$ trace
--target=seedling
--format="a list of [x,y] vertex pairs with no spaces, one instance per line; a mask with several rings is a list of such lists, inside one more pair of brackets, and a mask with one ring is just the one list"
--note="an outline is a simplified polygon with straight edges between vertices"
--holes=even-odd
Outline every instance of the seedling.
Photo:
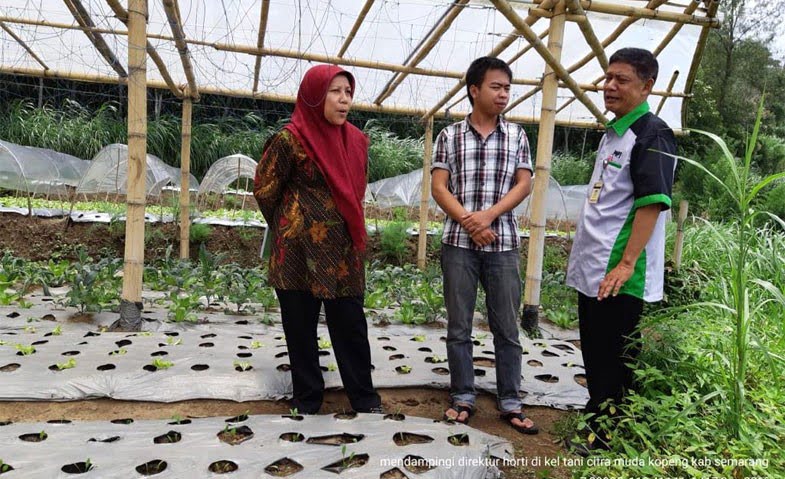
[[16,344],[15,347],[17,351],[21,352],[23,356],[33,355],[36,351],[36,349],[31,345]]
[[110,356],[123,355],[125,355],[127,352],[128,351],[124,348],[120,348],[120,349],[113,351],[110,354]]
[[252,349],[256,349],[260,348],[264,346],[264,344],[259,341],[255,341],[257,340],[251,342],[250,347]]
[[406,365],[401,365],[403,366],[399,366],[399,371],[405,374],[406,374],[410,373],[412,369],[410,366]]
[[237,361],[237,360],[233,362],[233,366],[237,369],[239,368],[242,371],[247,371],[251,369],[252,367],[249,361]]
[[36,332],[36,330],[34,326],[28,325],[29,326],[25,326],[24,330],[26,333],[35,334]]
[[177,338],[170,336],[166,338],[168,339],[167,340],[166,343],[171,346],[176,346],[181,344],[182,342],[183,341],[179,338]]
[[51,331],[51,335],[56,336],[58,336],[62,334],[62,330],[61,325],[58,325]]
[[161,370],[167,369],[173,366],[175,364],[171,361],[169,361],[158,358],[155,358],[151,363],[156,369]]
[[320,337],[318,343],[318,348],[322,350],[326,349],[330,349],[332,345],[330,341],[326,339],[324,339]]
[[328,371],[329,371],[333,372],[338,370],[337,364],[333,363],[329,363],[327,366]]
[[426,336],[424,335],[417,335],[413,336],[412,340],[416,342],[425,342],[426,340]]
[[69,369],[76,367],[76,362],[75,358],[71,358],[66,362],[64,363],[60,363],[56,364],[58,370],[62,370]]
[[137,336],[146,337],[152,336],[152,332],[150,331],[144,331],[137,333],[139,335]]

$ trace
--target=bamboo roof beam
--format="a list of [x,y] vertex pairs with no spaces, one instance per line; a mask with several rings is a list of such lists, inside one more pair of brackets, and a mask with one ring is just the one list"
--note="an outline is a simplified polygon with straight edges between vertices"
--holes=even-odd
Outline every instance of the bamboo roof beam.
[[[667,88],[666,91],[670,92],[672,90],[679,75],[679,71],[675,70],[672,75]],[[658,116],[659,115],[664,105],[664,104],[668,97],[666,96],[662,96],[655,112]]]
[[14,39],[22,48],[26,50],[31,57],[45,69],[50,69],[37,54],[28,46],[24,40],[20,37],[3,22],[0,21],[0,27]]
[[345,54],[356,35],[356,34],[363,23],[366,16],[373,4],[375,0],[366,0],[366,1],[358,15],[357,19],[356,19],[350,32],[344,41],[336,57],[342,58],[344,54]]
[[[594,0],[579,0],[581,6],[584,10],[599,13],[623,16],[633,19],[654,19],[662,21],[698,25],[717,29],[720,25],[719,19],[712,15],[702,16],[689,14],[661,11],[650,8],[644,8],[628,6]],[[530,14],[550,14],[549,10],[541,7],[532,9]]]
[[[670,42],[681,29],[684,24],[682,23],[677,23],[668,33],[663,39],[655,50],[652,53],[656,58],[662,51]],[[692,14],[698,8],[699,2],[692,2],[685,10],[684,14]]]
[[[167,67],[165,63],[151,43],[148,40],[146,44],[147,53],[156,66],[163,79],[171,91],[176,97],[181,98],[183,95],[181,90],[172,79]],[[108,5],[112,8],[117,18],[122,22],[127,25],[128,19],[128,13],[119,1],[120,0],[107,0]]]
[[199,93],[191,61],[185,34],[182,25],[180,12],[177,0],[163,0],[164,7],[167,17],[183,67],[188,84],[188,92],[192,99],[198,100]]
[[590,23],[585,15],[585,12],[578,0],[568,0],[567,5],[571,10],[580,16],[580,19],[577,23],[587,43],[594,53],[603,71],[607,70],[608,66],[608,60],[604,50]]
[[[465,79],[462,75],[460,81],[451,89],[423,116],[423,120],[427,120],[430,116],[434,116],[438,110],[442,108],[452,98],[462,89],[465,87]],[[496,57],[512,44],[519,37],[517,29],[503,39],[487,56]],[[538,21],[538,17],[530,15],[524,20],[529,27]],[[556,3],[556,0],[544,0],[540,7],[549,7]]]
[[[118,79],[112,76],[95,74],[78,74],[66,71],[54,70],[40,70],[31,68],[15,67],[0,67],[0,74],[20,75],[43,78],[53,78],[94,83],[128,84],[126,79]],[[218,95],[294,104],[297,97],[278,94],[254,92],[250,90],[236,90],[206,86],[201,89],[202,94],[211,95]],[[425,109],[386,106],[370,103],[354,102],[352,106],[353,110],[424,117],[429,112]],[[603,125],[596,122],[572,122],[557,120],[557,125],[564,126],[572,126],[580,128],[602,129]],[[507,116],[506,118],[511,121],[529,124],[536,124],[538,120],[534,117],[524,116]],[[159,89],[169,89],[163,81],[153,80],[148,80],[147,84],[148,88]],[[446,117],[445,111],[432,115],[437,118],[442,118]],[[458,112],[454,114],[465,116],[469,112]]]
[[[457,17],[463,10],[469,0],[454,0],[438,23],[430,33],[426,40],[418,46],[413,58],[408,59],[405,63],[406,66],[416,66],[430,53],[431,49],[435,46]],[[408,75],[408,73],[395,73],[391,79],[384,87],[381,94],[373,102],[379,105],[392,94]]]
[[[257,47],[262,48],[264,44],[264,40],[267,27],[269,12],[269,8],[270,0],[263,0],[261,7],[259,32],[257,42]],[[258,87],[262,56],[257,54],[254,69],[254,75],[252,91],[257,91]]]
[[499,12],[503,14],[518,31],[530,42],[546,63],[546,64],[552,68],[557,77],[561,79],[573,93],[589,110],[597,119],[600,123],[605,123],[607,120],[604,114],[599,109],[586,95],[560,62],[556,60],[547,47],[538,37],[528,24],[523,20],[511,6],[508,0],[491,0]]
[[[691,91],[696,77],[700,59],[702,56],[710,32],[710,28],[704,27],[701,31],[692,64],[686,80],[685,91]],[[708,0],[707,16],[716,16],[719,5],[719,0]],[[685,104],[682,108],[682,125],[686,125],[686,113],[687,109]]]
[[77,22],[82,28],[88,38],[95,47],[107,62],[118,74],[122,78],[127,77],[127,73],[120,62],[107,44],[100,32],[93,30],[95,25],[80,0],[64,0],[65,4],[71,12]]

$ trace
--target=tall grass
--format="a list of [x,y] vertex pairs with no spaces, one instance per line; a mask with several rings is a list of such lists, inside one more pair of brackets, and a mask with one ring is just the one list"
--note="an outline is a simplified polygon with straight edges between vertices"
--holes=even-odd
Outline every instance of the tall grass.
[[423,163],[424,145],[422,138],[399,138],[379,123],[372,120],[367,122],[364,131],[370,137],[369,160],[369,182],[404,174],[422,167]]

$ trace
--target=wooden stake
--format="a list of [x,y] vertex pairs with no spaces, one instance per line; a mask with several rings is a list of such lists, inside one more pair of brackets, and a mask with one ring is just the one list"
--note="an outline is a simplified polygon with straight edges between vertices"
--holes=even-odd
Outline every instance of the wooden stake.
[[180,258],[185,260],[189,258],[190,225],[190,163],[191,141],[192,101],[187,94],[183,100],[181,143],[181,180],[179,200],[180,200]]
[[673,258],[674,258],[674,269],[678,271],[681,265],[683,248],[684,236],[683,231],[684,225],[688,212],[688,200],[681,200],[679,204],[679,209],[677,223],[677,231],[675,239]]
[[418,269],[424,270],[426,266],[427,240],[427,233],[428,219],[430,196],[431,196],[430,187],[431,178],[430,171],[433,142],[433,117],[430,117],[426,123],[425,134],[425,144],[421,185],[420,215],[417,260]]
[[119,321],[113,325],[113,329],[132,330],[139,330],[141,326],[142,288],[144,257],[145,203],[147,117],[146,86],[146,32],[147,0],[129,0],[128,17],[129,33],[128,56],[128,68],[130,73],[128,77],[128,158],[127,213],[122,295]]
[[[521,324],[524,330],[531,332],[537,330],[545,236],[547,192],[550,174],[555,123],[558,83],[550,62],[546,67],[544,74],[542,105],[538,135],[534,185],[531,202],[530,224],[530,233],[525,283],[524,308]],[[554,65],[560,65],[565,25],[565,2],[561,1],[553,10],[554,14],[550,21],[550,34],[548,38],[548,51],[555,62]]]

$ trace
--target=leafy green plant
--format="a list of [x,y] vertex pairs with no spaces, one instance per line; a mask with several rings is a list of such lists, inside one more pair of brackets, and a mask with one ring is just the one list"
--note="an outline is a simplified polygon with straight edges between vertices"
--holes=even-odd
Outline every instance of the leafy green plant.
[[15,349],[20,352],[24,356],[28,356],[34,354],[36,351],[35,347],[31,345],[16,344]]
[[247,371],[251,369],[252,367],[251,363],[247,361],[242,361],[236,360],[232,362],[235,369],[239,369],[241,371]]
[[60,370],[70,369],[76,367],[76,359],[74,358],[69,358],[69,360],[63,363],[59,363],[55,366]]
[[404,222],[393,221],[387,224],[382,230],[380,234],[380,254],[399,265],[404,263],[405,258],[409,251],[409,236],[407,232],[408,227],[408,223]]
[[151,365],[157,369],[158,370],[164,370],[172,367],[175,364],[171,361],[165,360],[160,358],[156,358],[152,360]]
[[210,236],[212,233],[212,228],[210,225],[202,223],[195,223],[190,226],[189,233],[189,242],[196,244],[202,244],[202,245],[208,241]]
[[322,350],[330,349],[332,346],[332,344],[330,340],[325,338],[319,337],[318,344],[319,349]]

